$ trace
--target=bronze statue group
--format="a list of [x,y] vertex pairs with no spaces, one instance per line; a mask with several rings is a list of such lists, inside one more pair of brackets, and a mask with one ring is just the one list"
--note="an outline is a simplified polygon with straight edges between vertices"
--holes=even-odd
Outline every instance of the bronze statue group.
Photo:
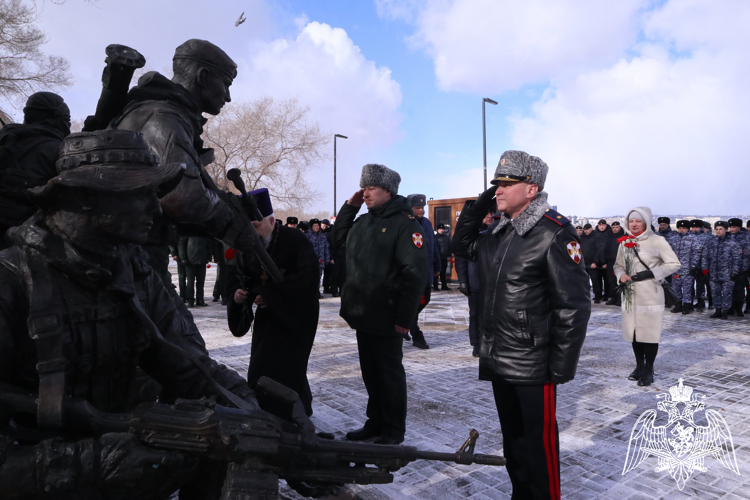
[[[288,450],[335,450],[338,442],[312,433],[312,394],[305,374],[318,323],[320,275],[325,264],[310,239],[297,229],[277,224],[268,188],[247,192],[240,177],[232,179],[242,196],[220,190],[204,169],[214,155],[201,141],[204,112],[215,116],[228,101],[237,66],[224,51],[207,41],[191,39],[175,49],[172,80],[156,72],[145,73],[130,90],[131,75],[146,62],[138,52],[125,46],[109,45],[100,100],[81,133],[70,134],[70,112],[60,96],[43,91],[28,98],[23,124],[5,126],[0,132],[0,226],[3,238],[0,259],[0,498],[169,498],[177,489],[181,499],[275,499],[278,477],[305,495],[318,496],[342,482],[381,482],[418,455],[414,448],[398,446],[406,436],[406,381],[402,358],[402,343],[411,331],[415,344],[427,345],[416,321],[441,266],[423,216],[424,196],[399,196],[400,174],[378,163],[363,166],[359,190],[342,206],[332,233],[322,240],[346,262],[340,314],[356,332],[363,380],[368,394],[365,424],[345,434],[348,441],[373,441],[362,463],[343,455],[341,465]],[[458,256],[480,262],[484,305],[479,337],[480,379],[492,381],[515,498],[560,498],[559,447],[556,419],[556,385],[574,378],[590,312],[587,275],[574,253],[579,238],[567,219],[550,209],[543,190],[548,168],[542,160],[517,150],[503,153],[490,188],[460,217],[451,249]],[[222,242],[226,251],[222,284],[231,334],[242,337],[253,327],[248,379],[212,360],[188,309],[172,283],[167,264],[175,232],[184,237],[197,236]],[[197,407],[208,414],[202,428],[175,444],[173,436],[144,416],[162,412],[170,426]],[[502,458],[473,455],[473,444],[454,459],[502,466]],[[482,222],[494,202],[501,214],[489,230],[481,231]],[[397,457],[365,471],[357,468],[382,453]],[[305,437],[287,438],[288,425]],[[368,212],[356,218],[363,204]]]

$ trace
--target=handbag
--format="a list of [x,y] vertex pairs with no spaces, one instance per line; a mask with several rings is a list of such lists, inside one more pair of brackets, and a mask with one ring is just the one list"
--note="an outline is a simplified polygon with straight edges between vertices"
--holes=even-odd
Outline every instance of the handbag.
[[[675,307],[681,304],[681,300],[677,296],[670,283],[665,280],[660,281],[664,291],[664,298],[666,307]],[[651,270],[649,266],[645,264],[641,258],[636,248],[633,248],[636,256],[642,265],[649,271]]]

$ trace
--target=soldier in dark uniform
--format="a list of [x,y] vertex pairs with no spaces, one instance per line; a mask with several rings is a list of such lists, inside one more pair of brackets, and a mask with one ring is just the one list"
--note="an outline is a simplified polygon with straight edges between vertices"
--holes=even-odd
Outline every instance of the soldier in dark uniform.
[[166,499],[180,487],[186,494],[181,498],[208,498],[200,483],[207,480],[193,459],[181,454],[148,448],[128,433],[108,433],[100,436],[66,432],[63,405],[66,398],[84,400],[103,412],[128,412],[145,399],[138,375],[141,369],[161,384],[160,401],[218,396],[223,405],[226,400],[189,360],[163,347],[168,343],[189,351],[220,378],[214,377],[221,386],[257,406],[252,391],[237,373],[212,361],[190,330],[196,327],[177,311],[177,304],[139,246],[146,239],[155,216],[161,211],[157,190],[174,180],[183,168],[180,164],[159,164],[140,135],[129,131],[104,131],[71,135],[63,141],[57,176],[29,193],[42,209],[20,226],[10,230],[11,247],[0,253],[0,391],[36,395],[38,401],[36,414],[4,406],[0,434],[0,498],[125,498]]
[[[484,302],[481,323],[480,380],[491,380],[501,425],[507,468],[513,487],[513,499],[560,499],[559,446],[556,418],[556,385],[570,381],[574,378],[591,311],[587,273],[583,266],[579,237],[568,220],[550,208],[543,188],[548,168],[542,160],[520,151],[506,151],[502,156],[492,181],[493,187],[483,193],[472,207],[462,212],[454,235],[452,247],[454,254],[480,262]],[[478,230],[495,195],[501,218],[482,234]]]
[[[441,290],[445,291],[449,290],[447,283],[447,276],[446,276],[448,260],[451,254],[450,251],[450,236],[445,233],[445,227],[442,223],[437,226],[437,233],[435,236],[436,245],[438,249],[440,258],[440,272]],[[437,280],[437,276],[434,283],[434,289],[438,291]]]
[[[407,403],[406,380],[402,360],[403,337],[416,317],[428,270],[422,226],[416,221],[407,199],[397,194],[400,181],[398,173],[382,165],[368,164],[363,167],[359,190],[341,207],[334,228],[334,240],[339,252],[346,252],[347,277],[342,293],[340,314],[356,332],[362,375],[368,394],[367,420],[363,428],[347,433],[347,440],[359,440],[377,438],[376,443],[397,444],[404,440]],[[369,212],[354,220],[364,202]]]
[[[412,323],[410,331],[413,342],[413,346],[423,349],[429,349],[423,333],[418,324],[419,315],[429,303],[431,299],[431,286],[436,276],[439,275],[440,267],[440,260],[439,251],[436,244],[433,228],[431,222],[424,216],[426,203],[426,196],[421,194],[412,194],[407,196],[407,200],[411,205],[413,214],[422,227],[424,236],[424,240],[423,244],[427,250],[423,255],[428,262],[427,279],[418,311]],[[408,336],[404,336],[405,340],[409,340]]]
[[42,185],[57,174],[55,164],[63,138],[70,133],[70,112],[62,97],[51,92],[38,92],[29,97],[24,108],[24,124],[7,124],[0,132],[0,249],[6,248],[9,243],[4,239],[8,229],[21,224],[36,212],[37,207],[26,198],[26,189]]
[[741,257],[740,264],[740,270],[734,282],[732,306],[728,312],[729,315],[735,315],[739,317],[743,317],[743,305],[745,301],[745,295],[748,279],[748,272],[750,272],[750,233],[742,231],[742,220],[738,218],[729,218],[728,223],[730,232],[728,236],[738,245]]
[[[229,298],[227,310],[229,328],[235,336],[243,336],[254,322],[250,363],[248,370],[248,382],[251,388],[255,386],[261,376],[266,376],[292,389],[298,393],[308,415],[312,414],[312,395],[306,374],[308,361],[315,337],[319,314],[318,283],[318,260],[311,242],[297,229],[276,225],[268,189],[264,188],[249,193],[255,196],[264,219],[254,224],[258,232],[264,239],[269,254],[279,269],[285,269],[284,281],[279,283],[270,280],[255,258],[248,258],[248,254],[237,254],[227,261],[227,294]],[[254,315],[252,307],[255,303],[258,307]]]

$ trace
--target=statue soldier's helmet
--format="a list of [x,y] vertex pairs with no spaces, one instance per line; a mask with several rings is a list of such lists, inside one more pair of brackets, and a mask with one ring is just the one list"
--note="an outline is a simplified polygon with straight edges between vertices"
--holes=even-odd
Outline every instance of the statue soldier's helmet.
[[99,192],[122,193],[144,189],[155,189],[160,198],[177,186],[185,169],[185,163],[160,164],[156,155],[152,152],[140,133],[127,130],[102,130],[100,131],[71,134],[63,140],[56,166],[58,174],[44,185],[27,190],[31,199],[38,204],[44,205],[46,200],[54,197],[61,188],[84,188]]

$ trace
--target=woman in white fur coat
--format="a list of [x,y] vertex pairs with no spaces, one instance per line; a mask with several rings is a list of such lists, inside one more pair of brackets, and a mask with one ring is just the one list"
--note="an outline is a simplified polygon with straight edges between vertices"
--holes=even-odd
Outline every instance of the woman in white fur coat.
[[638,381],[638,386],[650,386],[653,382],[653,365],[658,350],[662,329],[662,321],[665,304],[664,293],[661,281],[680,269],[680,262],[666,239],[654,233],[650,226],[652,215],[651,209],[647,207],[638,207],[629,211],[626,218],[626,232],[630,239],[620,243],[614,269],[618,282],[627,285],[627,291],[622,294],[622,319],[623,339],[631,342],[636,359],[636,368],[627,378]]

